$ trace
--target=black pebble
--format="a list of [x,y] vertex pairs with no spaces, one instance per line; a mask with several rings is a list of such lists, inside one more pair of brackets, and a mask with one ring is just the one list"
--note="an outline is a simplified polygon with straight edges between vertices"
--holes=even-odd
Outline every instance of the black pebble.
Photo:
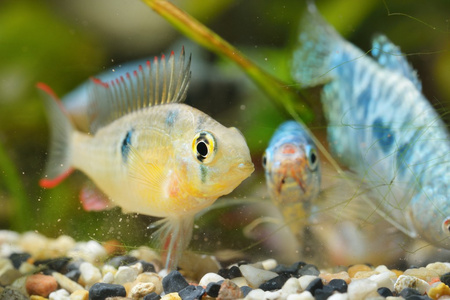
[[311,292],[311,293],[314,297],[316,290],[321,289],[324,287],[321,278],[315,278],[309,283],[305,290]]
[[415,289],[410,288],[406,288],[402,290],[399,294],[399,296],[401,296],[406,299],[408,297],[414,295],[420,295],[418,296],[422,295]]
[[112,258],[105,263],[108,264],[116,268],[117,269],[121,266],[125,266],[136,263],[139,260],[135,257],[126,255],[124,256],[117,256]]
[[289,266],[281,265],[283,264],[277,265],[274,269],[270,270],[279,274],[287,274],[291,275],[296,276],[298,275],[298,271],[306,265],[306,263],[299,261],[301,262],[297,262]]
[[270,291],[274,290],[281,289],[284,284],[290,277],[289,275],[283,274],[282,274],[263,283],[259,286],[259,288],[265,291]]
[[204,288],[200,286],[188,285],[188,286],[179,291],[178,293],[182,300],[192,300],[201,299],[204,294],[205,294],[205,290]]
[[314,298],[316,300],[325,300],[329,298],[333,293],[333,290],[331,289],[317,289],[316,291],[315,289]]
[[380,295],[386,298],[386,297],[393,296],[393,295],[392,291],[388,288],[384,287],[379,287],[377,291],[379,295]]
[[12,253],[9,257],[13,265],[16,269],[19,269],[20,265],[24,262],[28,260],[31,256],[29,253]]
[[65,273],[67,271],[66,267],[69,263],[71,259],[72,258],[66,257],[60,257],[60,258],[41,260],[36,260],[34,263],[35,266],[47,266],[49,269],[54,270],[61,273]]
[[162,283],[164,292],[167,294],[174,292],[178,292],[189,285],[188,283],[182,275],[177,271],[173,271],[163,278]]
[[334,288],[332,289],[340,293],[346,293],[347,291],[348,286],[346,282],[344,280],[340,279],[332,279],[328,284],[327,286]]
[[161,296],[154,292],[153,292],[149,294],[148,294],[145,296],[144,296],[143,300],[157,300],[161,299]]
[[450,286],[450,272],[448,273],[443,274],[440,278],[440,281],[447,285],[448,286]]
[[71,262],[66,266],[67,271],[69,272],[73,270],[79,270],[80,266],[84,261],[82,260],[79,260]]
[[253,289],[248,286],[244,286],[240,287],[240,288],[243,294],[243,297],[246,297]]
[[240,267],[234,266],[232,266],[229,270],[229,278],[227,279],[234,279],[232,278],[242,277],[242,274],[239,268]]
[[79,270],[72,270],[68,272],[64,275],[67,277],[72,280],[76,282],[78,282],[79,278],[81,274],[81,271]]
[[308,275],[318,276],[320,273],[316,266],[309,264],[307,264],[302,267],[302,268],[297,271],[297,275],[301,276]]
[[103,300],[107,298],[108,297],[124,297],[126,296],[126,292],[125,288],[121,285],[116,284],[96,283],[89,290],[89,300]]
[[221,284],[214,282],[210,282],[206,287],[206,292],[208,296],[215,298],[217,297],[221,286]]

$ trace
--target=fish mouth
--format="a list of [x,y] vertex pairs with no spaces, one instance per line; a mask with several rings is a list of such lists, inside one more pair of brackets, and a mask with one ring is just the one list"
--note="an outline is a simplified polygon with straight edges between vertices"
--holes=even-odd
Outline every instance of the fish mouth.
[[290,164],[285,164],[280,167],[281,168],[277,171],[276,176],[275,185],[277,193],[280,194],[282,190],[286,183],[287,179],[291,178],[300,188],[303,192],[304,193],[306,193],[306,185],[302,178],[304,174],[302,165]]
[[239,172],[244,173],[250,175],[255,170],[254,165],[252,162],[246,161],[244,162],[238,163],[236,166],[236,168]]

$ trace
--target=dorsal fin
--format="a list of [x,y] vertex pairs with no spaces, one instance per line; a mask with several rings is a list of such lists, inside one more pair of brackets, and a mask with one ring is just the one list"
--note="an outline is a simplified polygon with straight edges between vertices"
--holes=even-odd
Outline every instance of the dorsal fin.
[[393,71],[401,74],[413,82],[413,84],[417,87],[420,92],[421,89],[421,84],[418,78],[417,73],[411,66],[406,59],[406,57],[401,51],[399,47],[394,44],[384,35],[378,34],[373,38],[372,45],[372,55],[377,62],[384,67]]
[[191,58],[185,63],[184,46],[176,63],[173,50],[167,62],[163,54],[159,60],[156,56],[153,62],[148,61],[144,66],[140,65],[138,69],[110,81],[106,82],[93,78],[91,80],[89,106],[89,120],[91,133],[95,133],[100,128],[125,115],[138,110],[151,106],[170,103],[182,102],[185,100],[190,78],[190,64]]

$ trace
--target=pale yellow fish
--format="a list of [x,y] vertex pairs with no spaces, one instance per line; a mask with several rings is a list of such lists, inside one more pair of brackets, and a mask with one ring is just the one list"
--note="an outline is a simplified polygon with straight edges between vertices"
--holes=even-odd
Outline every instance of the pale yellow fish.
[[55,186],[75,169],[83,171],[109,199],[112,205],[118,205],[127,213],[134,212],[164,218],[160,222],[159,234],[167,255],[166,267],[175,268],[179,257],[188,244],[191,238],[195,214],[213,203],[219,197],[229,193],[254,171],[248,147],[242,134],[235,128],[227,128],[195,108],[179,103],[185,99],[190,77],[190,60],[185,64],[184,49],[176,63],[173,52],[167,62],[164,56],[126,76],[106,83],[93,79],[90,94],[90,118],[91,132],[87,134],[75,130],[54,93],[46,85],[39,83],[38,87],[43,93],[52,132],[52,140],[45,178],[41,180],[41,186],[49,188]]

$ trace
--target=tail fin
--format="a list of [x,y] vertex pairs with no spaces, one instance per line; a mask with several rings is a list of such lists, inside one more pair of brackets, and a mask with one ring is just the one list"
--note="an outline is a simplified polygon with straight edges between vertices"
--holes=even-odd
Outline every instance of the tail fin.
[[338,51],[342,46],[338,45],[343,41],[339,34],[322,18],[315,5],[312,1],[307,1],[307,10],[303,15],[300,24],[300,33],[298,36],[297,46],[293,53],[293,57],[291,73],[292,77],[304,87],[313,86],[325,83],[331,79],[329,72],[333,65],[331,61],[331,57],[332,53]]
[[59,99],[50,87],[42,83],[38,83],[37,86],[43,97],[48,119],[50,123],[51,140],[49,154],[45,172],[45,177],[39,181],[40,187],[48,188],[52,188],[56,186],[69,175],[73,170],[71,160],[71,142],[74,129]]

